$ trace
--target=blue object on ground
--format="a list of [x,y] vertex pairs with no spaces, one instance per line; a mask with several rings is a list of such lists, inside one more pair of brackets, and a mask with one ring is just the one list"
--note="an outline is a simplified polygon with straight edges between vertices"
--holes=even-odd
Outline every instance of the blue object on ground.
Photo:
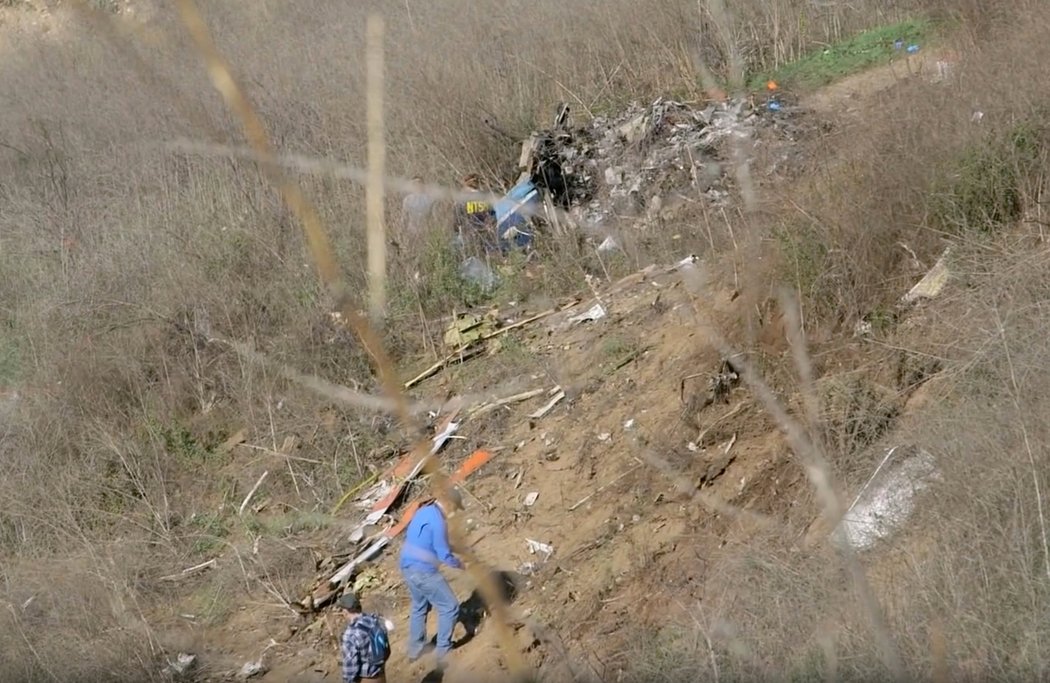
[[906,51],[911,54],[917,53],[920,49],[919,45],[915,44],[912,44],[908,46]]
[[530,179],[526,178],[518,183],[500,200],[495,204],[496,226],[497,237],[501,250],[508,251],[512,245],[523,248],[531,244],[532,238],[529,222],[529,218],[538,212],[540,204],[540,191]]
[[767,103],[767,107],[770,111],[774,111],[774,112],[782,110],[782,106],[777,100],[772,100]]
[[894,48],[895,50],[899,50],[903,49],[903,40],[896,40],[894,43]]

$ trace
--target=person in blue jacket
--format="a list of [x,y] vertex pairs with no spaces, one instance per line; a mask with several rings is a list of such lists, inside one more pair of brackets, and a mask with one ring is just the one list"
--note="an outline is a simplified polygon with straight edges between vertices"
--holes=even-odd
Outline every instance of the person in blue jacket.
[[451,651],[453,630],[458,620],[460,604],[454,592],[439,570],[442,565],[462,570],[463,565],[449,547],[447,517],[462,508],[462,498],[454,488],[449,497],[441,497],[419,508],[408,525],[399,563],[411,600],[407,655],[410,661],[419,660],[427,647],[426,620],[432,606],[437,611],[437,624],[436,653],[439,667],[443,666],[447,654]]

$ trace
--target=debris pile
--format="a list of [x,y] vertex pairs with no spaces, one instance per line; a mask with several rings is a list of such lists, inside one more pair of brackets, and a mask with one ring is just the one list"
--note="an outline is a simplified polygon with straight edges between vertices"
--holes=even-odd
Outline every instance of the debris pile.
[[729,167],[734,144],[753,146],[768,139],[793,142],[802,130],[794,120],[796,108],[779,100],[775,108],[744,98],[709,104],[701,109],[686,103],[660,98],[646,106],[635,103],[615,117],[597,116],[579,127],[567,128],[563,114],[555,128],[532,134],[523,144],[519,167],[533,183],[546,189],[553,204],[570,211],[570,215],[593,236],[602,234],[601,227],[614,217],[653,218],[675,200],[704,198],[715,206],[726,202],[730,196]]

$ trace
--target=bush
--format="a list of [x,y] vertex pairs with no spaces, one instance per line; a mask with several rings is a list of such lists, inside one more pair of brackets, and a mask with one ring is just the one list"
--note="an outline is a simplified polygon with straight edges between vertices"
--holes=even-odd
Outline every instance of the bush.
[[932,192],[932,203],[935,220],[949,234],[960,236],[975,234],[992,235],[1020,219],[1025,207],[1025,196],[1027,184],[1036,170],[1043,138],[1040,130],[1031,124],[1021,123],[1002,133],[977,141],[967,148],[953,164],[953,168]]

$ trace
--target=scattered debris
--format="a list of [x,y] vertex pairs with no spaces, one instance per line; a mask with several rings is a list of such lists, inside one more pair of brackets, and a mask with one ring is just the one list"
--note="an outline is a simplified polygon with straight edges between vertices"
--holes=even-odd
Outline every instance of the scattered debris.
[[523,503],[525,507],[532,507],[538,499],[539,493],[535,491],[531,492],[525,496]]
[[552,308],[482,335],[477,339],[451,351],[446,357],[438,361],[411,379],[404,383],[403,388],[407,390],[435,374],[445,367],[453,363],[466,361],[478,354],[481,350],[480,342],[494,338],[525,326],[533,322],[576,305],[578,301],[574,300],[561,307]]
[[[358,566],[374,557],[406,528],[421,503],[417,501],[406,507],[398,523],[379,534],[377,538],[359,554],[347,562],[333,575],[319,586],[300,606],[312,612],[335,597],[335,592],[329,587],[338,585],[349,578]],[[477,450],[469,456],[449,478],[450,483],[459,484],[489,461],[493,454],[486,450]]]
[[[531,245],[535,231],[528,229],[533,220],[545,221],[557,235],[580,227],[586,236],[601,242],[599,252],[619,248],[604,226],[607,220],[633,216],[649,223],[671,219],[680,208],[695,202],[698,194],[714,205],[722,205],[729,199],[732,182],[727,171],[734,150],[730,142],[740,140],[758,141],[757,130],[770,129],[774,133],[760,142],[795,141],[801,129],[790,115],[793,108],[785,103],[781,93],[775,92],[768,103],[755,102],[752,97],[719,98],[701,110],[690,104],[660,98],[646,105],[635,102],[617,117],[597,116],[578,126],[570,126],[566,117],[558,115],[552,128],[532,133],[522,144],[518,164],[520,174],[513,188],[495,204],[497,240],[502,251]],[[471,278],[488,286],[494,277],[483,263],[471,264]],[[770,172],[790,155],[776,148],[779,157]],[[778,86],[770,80],[766,88],[773,94]]]
[[498,329],[498,321],[492,311],[484,315],[470,314],[455,318],[446,330],[444,337],[445,346],[451,348],[458,348],[467,346],[489,336]]
[[[395,483],[388,488],[384,494],[370,505],[371,510],[362,522],[351,532],[350,537],[351,542],[358,543],[363,539],[366,528],[376,524],[386,513],[400,495],[402,490],[407,483],[415,478],[422,469],[426,461],[425,457],[413,463],[415,452],[408,452],[389,474]],[[455,410],[446,417],[439,432],[433,438],[429,455],[434,455],[439,451],[458,428],[459,423],[453,421],[459,410]]]
[[608,441],[611,437],[611,433],[607,432],[604,432],[597,435],[598,441],[603,442]]
[[952,249],[948,246],[935,264],[917,284],[902,297],[903,303],[912,303],[921,298],[930,299],[934,298],[940,294],[949,278],[948,258]]
[[545,556],[543,560],[548,560],[554,551],[553,545],[539,542],[532,539],[525,538],[526,542],[530,554],[534,554],[541,553]]
[[984,111],[977,110],[973,112],[971,118],[971,122],[976,123],[982,123],[984,116]]
[[[858,550],[868,549],[877,541],[888,536],[901,526],[914,509],[916,494],[929,487],[931,483],[940,479],[935,460],[930,453],[920,448],[895,446],[889,449],[878,467],[847,510],[838,530],[843,534],[845,541]],[[887,468],[887,464],[895,455],[899,456],[897,465]]]
[[610,236],[606,236],[596,249],[601,253],[612,251],[620,248],[620,246],[614,238]]
[[626,420],[623,425],[624,430],[629,430],[633,428],[635,421],[632,417],[631,419]]
[[196,654],[184,653],[179,653],[174,661],[169,661],[162,673],[174,676],[181,676],[186,674],[195,666],[197,658]]
[[605,317],[606,315],[606,309],[599,303],[597,303],[586,311],[580,314],[568,318],[569,324],[588,321],[595,321]]

